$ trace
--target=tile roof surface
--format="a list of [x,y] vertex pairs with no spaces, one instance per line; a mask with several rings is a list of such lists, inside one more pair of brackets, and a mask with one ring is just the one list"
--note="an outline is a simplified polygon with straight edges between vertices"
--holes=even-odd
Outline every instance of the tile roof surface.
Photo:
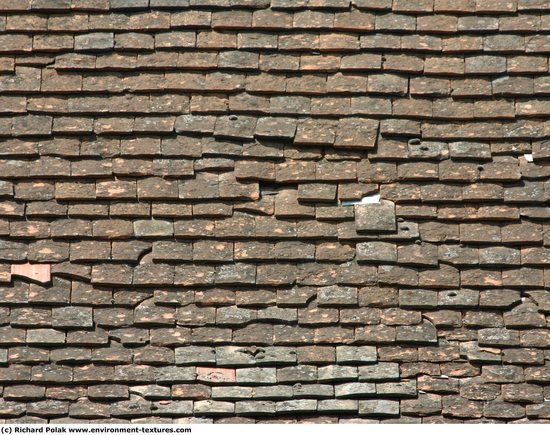
[[0,421],[5,422],[383,422],[387,423],[550,422],[550,74],[550,0],[0,0]]

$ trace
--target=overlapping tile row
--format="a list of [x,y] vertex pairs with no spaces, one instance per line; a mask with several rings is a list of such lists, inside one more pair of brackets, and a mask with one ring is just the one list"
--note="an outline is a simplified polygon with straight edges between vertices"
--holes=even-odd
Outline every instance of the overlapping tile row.
[[281,422],[375,423],[546,422],[550,421],[550,208],[550,75],[550,3],[544,0],[12,0],[0,3],[0,414],[3,422]]

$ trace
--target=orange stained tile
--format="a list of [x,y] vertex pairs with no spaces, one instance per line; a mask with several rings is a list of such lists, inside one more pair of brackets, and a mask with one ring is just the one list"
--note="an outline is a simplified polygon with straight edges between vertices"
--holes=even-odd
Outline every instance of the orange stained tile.
[[214,383],[218,383],[235,382],[236,376],[235,369],[214,367],[197,367],[196,369],[198,380],[208,381]]
[[34,264],[26,263],[24,264],[13,264],[11,268],[11,274],[14,275],[28,278],[30,280],[42,283],[47,283],[51,281],[51,266],[48,264]]

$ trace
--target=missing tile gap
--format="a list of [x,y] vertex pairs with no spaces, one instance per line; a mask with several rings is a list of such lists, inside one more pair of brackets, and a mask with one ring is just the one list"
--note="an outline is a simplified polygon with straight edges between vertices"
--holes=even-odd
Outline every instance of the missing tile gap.
[[298,184],[287,184],[283,185],[275,183],[260,181],[259,186],[260,195],[264,196],[273,195],[277,195],[281,189],[285,188],[294,189],[298,189]]
[[524,157],[527,162],[533,162],[533,154],[531,153],[527,153],[523,155],[525,156]]
[[378,193],[374,193],[376,194],[373,194],[362,197],[362,199],[358,201],[353,200],[347,201],[341,201],[341,205],[344,206],[352,206],[358,204],[371,204],[380,203],[380,194]]

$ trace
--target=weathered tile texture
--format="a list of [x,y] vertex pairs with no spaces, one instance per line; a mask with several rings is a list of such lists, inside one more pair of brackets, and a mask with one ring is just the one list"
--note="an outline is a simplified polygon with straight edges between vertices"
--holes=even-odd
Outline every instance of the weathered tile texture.
[[[550,75],[550,2],[543,0],[13,0],[0,2],[0,416],[3,422],[191,422],[195,421],[348,422],[548,422],[550,418],[550,208]],[[39,281],[51,271],[51,283]]]

